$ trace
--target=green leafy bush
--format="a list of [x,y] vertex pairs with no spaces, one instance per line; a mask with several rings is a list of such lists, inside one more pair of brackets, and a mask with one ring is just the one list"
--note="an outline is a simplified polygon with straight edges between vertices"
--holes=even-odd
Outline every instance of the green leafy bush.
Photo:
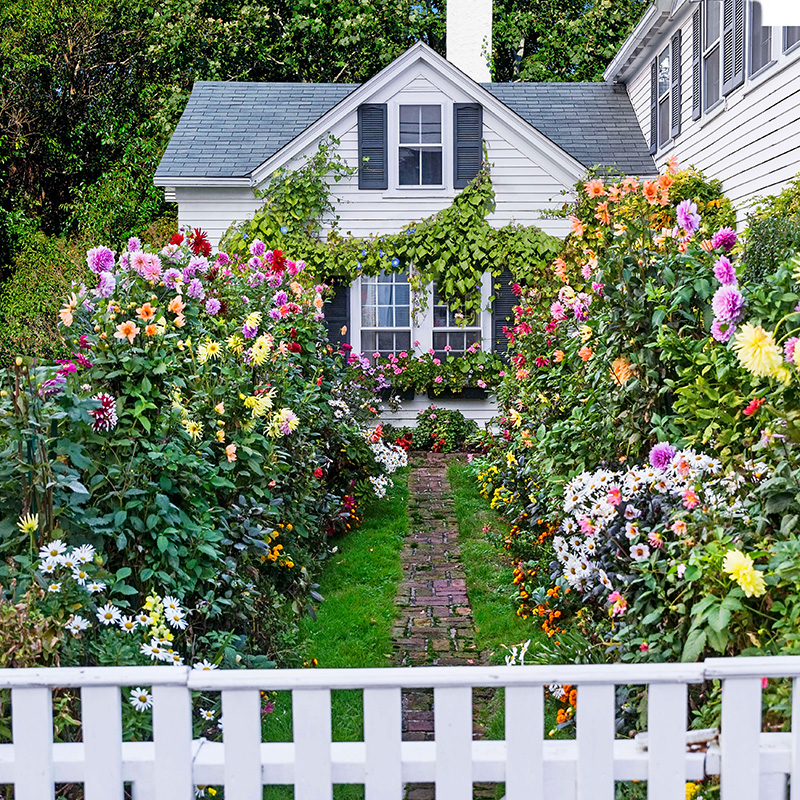
[[413,430],[413,445],[415,449],[426,450],[448,453],[461,448],[465,443],[477,430],[477,425],[474,420],[467,419],[461,412],[455,409],[445,409],[432,405],[417,415],[416,426]]

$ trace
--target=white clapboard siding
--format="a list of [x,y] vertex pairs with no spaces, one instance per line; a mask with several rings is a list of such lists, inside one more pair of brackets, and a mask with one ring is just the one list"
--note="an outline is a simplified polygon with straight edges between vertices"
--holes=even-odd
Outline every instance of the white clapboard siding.
[[[721,776],[721,800],[786,800],[790,779],[797,771],[800,725],[787,734],[761,732],[762,678],[791,678],[795,689],[800,678],[800,657],[711,659],[699,664],[644,664],[402,668],[338,670],[243,670],[203,672],[173,667],[0,670],[0,690],[12,689],[12,744],[0,744],[0,784],[13,784],[15,800],[53,799],[55,783],[84,783],[87,798],[121,798],[123,781],[130,784],[134,800],[193,798],[195,785],[223,785],[230,800],[260,797],[262,785],[290,785],[297,800],[332,798],[334,784],[364,784],[367,800],[401,800],[407,783],[434,782],[439,800],[470,798],[473,782],[506,783],[507,800],[580,800],[614,798],[616,781],[646,781],[649,800],[673,800],[684,796],[686,781]],[[687,685],[714,679],[722,681],[722,719],[719,743],[712,741],[707,752],[687,752]],[[121,742],[120,689],[134,685],[153,686],[153,742]],[[554,683],[577,686],[577,739],[544,740],[544,686]],[[506,689],[506,740],[472,740],[472,693],[477,686]],[[401,742],[401,690],[434,689],[434,741]],[[364,742],[332,742],[331,697],[333,689],[362,689],[364,701]],[[649,730],[636,739],[615,739],[615,686],[647,687]],[[59,687],[81,688],[83,742],[53,744],[52,690]],[[292,692],[293,742],[261,742],[260,690]],[[222,693],[223,742],[191,739],[192,692]],[[793,695],[793,723],[798,722],[800,698]]]
[[[692,30],[691,13],[698,6],[687,4],[670,28],[665,28],[652,49],[652,54],[663,48],[679,27],[682,33],[681,134],[656,153],[656,161],[660,166],[673,154],[682,166],[695,165],[709,177],[721,180],[723,189],[735,206],[740,227],[744,222],[747,210],[757,198],[780,191],[800,170],[800,149],[796,146],[800,133],[800,51],[796,50],[787,54],[781,52],[781,28],[773,28],[773,52],[775,62],[754,77],[746,77],[744,85],[732,91],[720,105],[697,120],[692,120]],[[648,142],[650,133],[650,58],[646,58],[634,73],[626,79],[627,90],[640,125]]]
[[200,228],[208,233],[209,239],[216,247],[221,237],[233,222],[251,218],[262,203],[255,198],[253,190],[247,187],[181,187],[176,188],[175,192],[178,206],[178,224],[191,228]]
[[499,409],[495,399],[491,394],[487,400],[471,399],[442,399],[435,397],[429,398],[427,394],[416,394],[413,400],[402,401],[398,409],[393,411],[384,405],[380,412],[380,420],[382,424],[389,423],[397,427],[415,427],[418,414],[432,405],[445,410],[451,409],[460,411],[466,418],[474,420],[480,428],[486,428],[497,414]]

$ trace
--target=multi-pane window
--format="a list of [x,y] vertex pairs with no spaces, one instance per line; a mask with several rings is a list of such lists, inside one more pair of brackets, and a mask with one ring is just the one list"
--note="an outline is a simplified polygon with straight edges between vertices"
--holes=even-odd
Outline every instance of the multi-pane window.
[[754,74],[772,61],[772,27],[762,25],[762,10],[759,2],[751,2],[750,31],[750,53],[749,74]]
[[670,57],[669,46],[658,56],[657,69],[657,100],[658,106],[657,111],[658,145],[662,146],[670,139],[670,111],[671,107],[670,98]]
[[442,130],[441,105],[399,105],[399,184],[403,186],[442,185]]
[[792,48],[800,42],[800,26],[788,26],[783,28],[783,50],[785,52]]
[[703,110],[707,110],[717,103],[720,97],[721,53],[720,41],[722,0],[706,0],[703,5],[703,84],[702,88]]
[[464,320],[459,320],[439,293],[434,284],[433,307],[433,322],[432,347],[440,357],[449,352],[456,355],[464,352],[472,345],[476,343],[480,344],[482,336],[479,315],[475,313],[464,325]]
[[361,277],[361,346],[364,353],[370,355],[376,352],[385,355],[411,349],[411,300],[408,273],[404,272],[390,274],[382,273],[374,277]]

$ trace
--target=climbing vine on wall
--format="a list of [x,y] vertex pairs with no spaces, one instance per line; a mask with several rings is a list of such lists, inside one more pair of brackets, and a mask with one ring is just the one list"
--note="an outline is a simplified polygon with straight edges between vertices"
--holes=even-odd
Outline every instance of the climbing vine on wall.
[[[336,153],[336,139],[323,140],[316,154],[297,170],[277,172],[263,194],[265,202],[251,220],[234,224],[222,240],[221,248],[232,254],[247,255],[250,242],[258,238],[305,261],[311,272],[321,280],[338,279],[350,283],[358,276],[409,270],[411,285],[418,290],[435,281],[440,293],[454,311],[468,319],[481,308],[480,290],[483,274],[490,271],[496,279],[507,266],[517,282],[526,285],[536,284],[544,269],[561,250],[562,242],[535,227],[512,224],[496,229],[486,219],[496,206],[489,165],[485,162],[477,176],[446,208],[419,222],[411,222],[398,233],[361,238],[343,236],[338,230],[331,185],[353,172]],[[323,225],[331,229],[323,236]]]

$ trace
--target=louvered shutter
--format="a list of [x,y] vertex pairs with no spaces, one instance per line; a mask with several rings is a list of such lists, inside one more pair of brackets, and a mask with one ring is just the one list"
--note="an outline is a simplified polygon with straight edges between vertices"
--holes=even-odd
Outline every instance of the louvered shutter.
[[505,268],[499,277],[495,281],[495,298],[492,309],[494,352],[503,356],[508,350],[508,340],[503,330],[505,326],[511,327],[514,322],[513,307],[518,304],[517,299],[511,288],[514,278],[510,269]]
[[671,113],[671,120],[670,135],[673,139],[681,133],[681,78],[682,74],[681,63],[681,32],[679,29],[672,38],[671,43],[670,61],[671,75],[671,93],[670,97]]
[[658,147],[658,66],[656,57],[651,64],[651,86],[650,121],[650,146],[649,151],[651,155],[656,154]]
[[693,12],[692,21],[692,120],[700,119],[702,113],[701,80],[702,53],[701,26],[701,9],[699,8]]
[[726,95],[739,86],[744,82],[745,65],[744,52],[744,25],[745,9],[744,0],[723,0],[722,63],[722,94]]
[[[324,316],[324,323],[327,330],[328,340],[336,346],[349,342],[349,329],[350,325],[349,310],[350,287],[346,285],[338,285],[336,289],[334,296],[326,303],[323,310]],[[345,325],[348,329],[345,334],[340,333]]]
[[477,175],[481,167],[483,151],[482,146],[483,139],[482,108],[480,104],[454,103],[454,188],[464,188]]
[[387,127],[387,104],[362,104],[358,109],[359,180],[359,189],[388,189],[388,150]]

